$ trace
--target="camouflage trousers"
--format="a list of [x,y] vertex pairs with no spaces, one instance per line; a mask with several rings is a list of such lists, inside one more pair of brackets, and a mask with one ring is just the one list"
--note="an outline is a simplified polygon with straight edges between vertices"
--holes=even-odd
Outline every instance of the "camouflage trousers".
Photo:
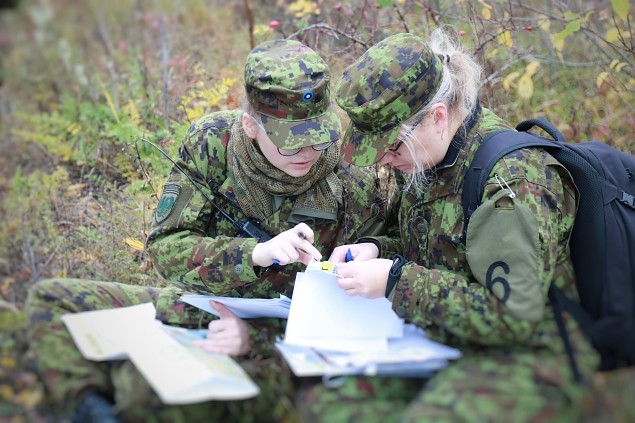
[[183,406],[165,406],[132,363],[126,360],[105,362],[90,361],[83,358],[61,319],[62,314],[127,306],[150,302],[154,304],[157,313],[156,317],[164,323],[188,328],[205,328],[211,317],[208,313],[179,301],[182,291],[174,287],[158,288],[129,285],[111,282],[101,282],[71,279],[50,279],[39,282],[30,289],[26,309],[29,320],[29,349],[35,360],[35,364],[51,399],[69,413],[76,407],[77,400],[85,390],[92,390],[108,395],[114,399],[116,411],[123,421],[138,422],[230,421],[251,422],[282,421],[292,422],[296,421],[293,396],[295,389],[291,373],[277,356],[254,351],[247,357],[238,361],[262,390],[256,398],[239,401],[213,401]]
[[[348,377],[338,388],[330,388],[322,384],[313,384],[300,388],[297,398],[300,417],[303,422],[465,422],[508,422],[512,423],[533,422],[581,422],[584,415],[593,412],[595,405],[589,381],[579,385],[573,381],[566,359],[555,358],[552,351],[543,353],[515,351],[507,354],[469,353],[428,380],[380,377]],[[596,357],[592,352],[588,358],[578,355],[586,374],[590,374],[597,363]]]

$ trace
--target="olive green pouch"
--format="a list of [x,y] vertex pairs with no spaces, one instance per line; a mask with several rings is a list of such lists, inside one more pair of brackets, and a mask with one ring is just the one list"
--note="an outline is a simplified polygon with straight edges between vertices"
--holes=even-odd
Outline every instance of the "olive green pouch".
[[490,199],[478,207],[470,218],[467,232],[466,247],[467,261],[476,280],[483,285],[499,299],[508,313],[515,318],[532,322],[539,321],[543,316],[546,300],[541,290],[539,251],[538,223],[529,208],[511,197],[509,190],[501,190]]

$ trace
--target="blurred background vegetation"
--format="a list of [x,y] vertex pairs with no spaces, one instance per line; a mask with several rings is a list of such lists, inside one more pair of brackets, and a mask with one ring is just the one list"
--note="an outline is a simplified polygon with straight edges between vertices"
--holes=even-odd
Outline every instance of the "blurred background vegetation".
[[[145,144],[136,147],[135,140],[141,136],[159,145],[173,156],[189,125],[207,112],[234,108],[243,100],[242,71],[246,55],[253,46],[264,40],[283,37],[297,39],[319,51],[331,66],[335,78],[368,47],[396,32],[411,32],[424,36],[438,25],[453,24],[462,42],[473,50],[485,68],[480,100],[513,124],[528,117],[547,116],[571,141],[601,140],[635,154],[635,14],[629,0],[351,0],[239,0],[117,0],[0,0],[0,303],[0,421],[56,421],[43,410],[47,401],[25,352],[23,307],[27,289],[40,278],[51,277],[76,277],[150,285],[163,285],[142,247],[170,163]],[[626,395],[622,387],[612,391],[605,375],[597,379],[608,406],[619,409],[619,398]]]

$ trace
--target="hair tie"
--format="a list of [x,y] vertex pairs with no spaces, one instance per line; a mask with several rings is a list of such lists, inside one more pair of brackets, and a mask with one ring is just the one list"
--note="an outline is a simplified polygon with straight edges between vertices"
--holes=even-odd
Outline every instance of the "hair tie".
[[438,56],[441,62],[444,63],[450,63],[450,56],[449,54],[443,55],[445,54],[439,54]]

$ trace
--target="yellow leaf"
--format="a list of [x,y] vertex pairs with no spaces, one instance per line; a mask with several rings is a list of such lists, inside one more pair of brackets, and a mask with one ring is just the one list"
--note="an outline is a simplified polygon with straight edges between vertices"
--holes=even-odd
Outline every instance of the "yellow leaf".
[[624,21],[626,21],[628,16],[630,7],[629,0],[611,0],[611,2],[613,9],[618,16]]
[[508,48],[511,48],[513,45],[512,39],[510,31],[507,30],[498,36],[499,43]]
[[[0,285],[0,291],[8,291],[9,288],[15,283],[15,279],[10,277],[8,277],[4,279],[4,280]],[[5,301],[0,299],[0,306],[4,306],[5,304],[9,305],[11,303],[5,303]],[[2,308],[4,307],[0,307],[0,309]]]
[[619,39],[619,32],[617,28],[613,27],[614,28],[610,28],[605,34],[605,37],[608,42],[613,43],[618,41]]
[[20,405],[27,410],[32,410],[39,404],[40,404],[43,398],[43,392],[39,389],[22,389],[17,396],[16,403]]
[[125,242],[133,248],[141,252],[143,252],[145,247],[143,242],[140,241],[135,239],[130,238],[126,238],[125,241]]
[[270,25],[261,24],[259,25],[255,25],[254,28],[254,35],[260,38],[264,38],[267,34],[273,33],[273,29],[268,26]]
[[524,99],[528,99],[532,97],[534,89],[533,84],[531,77],[525,74],[519,78],[518,84],[518,88],[517,90],[520,97]]
[[563,50],[564,46],[564,38],[559,38],[557,33],[555,36],[552,36],[552,43],[554,48],[557,52],[561,52]]
[[616,65],[615,70],[617,72],[619,72],[623,67],[627,65],[628,64],[624,62],[620,62],[620,63]]
[[498,50],[499,49],[495,48],[485,54],[486,58],[491,58],[496,56],[498,52]]
[[608,78],[609,74],[609,72],[602,72],[597,76],[596,81],[596,85],[598,89],[602,86],[603,82]]
[[520,73],[516,71],[515,71],[513,72],[512,72],[503,79],[503,86],[505,90],[509,91],[514,85],[514,81],[519,77]]
[[288,10],[297,17],[300,18],[311,13],[315,14],[319,14],[320,12],[319,6],[311,1],[307,0],[297,0],[288,5]]
[[11,386],[5,384],[1,384],[3,385],[0,385],[0,398],[6,402],[10,402],[13,398],[14,392]]
[[525,73],[527,75],[530,77],[534,75],[540,66],[540,63],[537,61],[533,61],[529,63],[526,68]]
[[481,14],[484,19],[489,20],[491,19],[491,10],[485,7],[481,9]]
[[5,356],[0,359],[0,364],[1,364],[3,368],[10,369],[14,368],[15,366],[15,361],[13,357],[12,357]]
[[159,181],[157,189],[157,195],[160,197],[162,195],[163,187],[163,181],[162,177]]
[[550,33],[550,22],[548,19],[544,19],[540,21],[539,22],[538,27],[547,33]]

